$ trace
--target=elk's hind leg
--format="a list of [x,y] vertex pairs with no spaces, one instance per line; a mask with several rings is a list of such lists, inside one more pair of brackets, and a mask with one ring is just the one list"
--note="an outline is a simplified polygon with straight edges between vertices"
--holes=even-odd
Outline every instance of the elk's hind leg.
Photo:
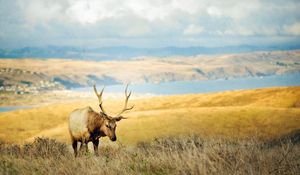
[[97,157],[99,154],[98,149],[99,141],[97,138],[96,140],[91,141],[93,142],[94,152],[94,153]]
[[76,140],[72,140],[72,146],[74,151],[75,157],[76,157],[78,153],[77,150],[77,141]]
[[88,150],[88,142],[82,141],[80,146],[79,151],[80,155],[87,155],[89,151]]

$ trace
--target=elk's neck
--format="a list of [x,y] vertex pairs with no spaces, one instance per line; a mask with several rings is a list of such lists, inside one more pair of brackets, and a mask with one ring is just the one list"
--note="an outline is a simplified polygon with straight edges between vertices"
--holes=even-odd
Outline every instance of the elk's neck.
[[88,122],[87,120],[88,124],[88,129],[91,133],[92,132],[96,130],[99,130],[102,125],[104,121],[104,117],[101,115],[104,115],[100,113],[100,114],[94,111],[90,111],[89,113]]

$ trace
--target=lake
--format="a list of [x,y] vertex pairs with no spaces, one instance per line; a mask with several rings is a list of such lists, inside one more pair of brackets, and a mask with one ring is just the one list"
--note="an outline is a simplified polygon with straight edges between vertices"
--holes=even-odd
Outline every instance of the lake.
[[[150,83],[140,84],[132,84],[129,89],[136,93],[146,93],[162,95],[184,94],[197,93],[203,93],[224,91],[231,90],[251,89],[260,88],[270,87],[287,86],[300,86],[300,73],[292,73],[294,74],[276,75],[260,77],[256,77],[238,78],[225,80],[225,79],[210,80],[196,81],[187,81],[169,82],[157,84]],[[119,93],[124,91],[124,85],[114,85],[110,86],[106,86],[105,89],[106,92],[115,93]],[[93,89],[90,87],[86,87],[82,88],[78,88],[72,90],[77,91],[87,92]],[[101,85],[98,85],[99,90]]]
[[[150,83],[142,84],[132,84],[129,89],[136,93],[164,95],[182,94],[199,93],[217,92],[231,90],[251,89],[260,88],[270,87],[289,86],[300,86],[300,73],[295,73],[293,74],[277,75],[261,77],[256,77],[238,78],[225,80],[225,79],[212,80],[198,81],[189,81],[169,82],[157,84]],[[106,86],[105,92],[116,93],[120,93],[124,92],[124,85],[113,85],[111,86]],[[30,108],[30,106],[10,106],[8,107],[0,107],[0,112],[10,111],[19,109]],[[81,92],[87,92],[92,91],[92,87],[85,87],[83,88],[76,88],[71,90]]]
[[6,106],[4,107],[0,107],[0,112],[4,112],[11,111],[19,109],[21,109],[32,108],[29,106]]

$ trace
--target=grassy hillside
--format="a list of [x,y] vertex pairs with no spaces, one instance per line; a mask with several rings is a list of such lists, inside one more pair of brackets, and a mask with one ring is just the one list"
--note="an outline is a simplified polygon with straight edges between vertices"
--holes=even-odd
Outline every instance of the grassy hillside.
[[[282,136],[300,128],[300,87],[286,87],[282,88],[271,88],[251,90],[231,91],[218,93],[164,96],[132,100],[129,102],[135,104],[135,108],[125,116],[130,118],[118,123],[117,131],[118,141],[123,144],[134,144],[141,141],[147,141],[152,140],[156,137],[191,134],[195,133],[204,138],[213,136],[218,137],[243,138],[250,137],[256,137],[260,139],[270,139]],[[69,135],[67,125],[68,114],[76,108],[83,107],[90,105],[97,111],[97,103],[96,98],[91,100],[81,101],[74,101],[61,104],[55,104],[32,109],[21,110],[3,113],[0,114],[0,140],[13,143],[21,143],[32,140],[34,137],[43,136],[57,139],[64,142],[69,142]],[[104,102],[104,106],[107,110],[109,114],[116,114],[123,106],[123,100],[115,100],[109,99]]]
[[29,85],[35,89],[47,89],[60,88],[60,86],[54,82],[60,83],[66,87],[71,87],[83,85],[85,86],[90,85],[94,82],[98,82],[98,84],[114,84],[122,82],[128,82],[139,83],[152,82],[152,83],[189,80],[199,80],[225,78],[265,76],[269,75],[299,72],[300,68],[300,50],[286,51],[257,52],[234,54],[213,55],[185,57],[186,56],[176,56],[164,58],[148,57],[123,61],[90,61],[76,60],[54,59],[0,59],[0,83],[4,86],[18,85],[21,86]]

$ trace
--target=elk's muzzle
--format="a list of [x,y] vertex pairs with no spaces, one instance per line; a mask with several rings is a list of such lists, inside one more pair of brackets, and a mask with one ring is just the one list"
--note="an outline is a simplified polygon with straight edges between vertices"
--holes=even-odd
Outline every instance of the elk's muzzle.
[[113,142],[117,140],[116,136],[114,136],[111,138],[111,142],[112,140]]

